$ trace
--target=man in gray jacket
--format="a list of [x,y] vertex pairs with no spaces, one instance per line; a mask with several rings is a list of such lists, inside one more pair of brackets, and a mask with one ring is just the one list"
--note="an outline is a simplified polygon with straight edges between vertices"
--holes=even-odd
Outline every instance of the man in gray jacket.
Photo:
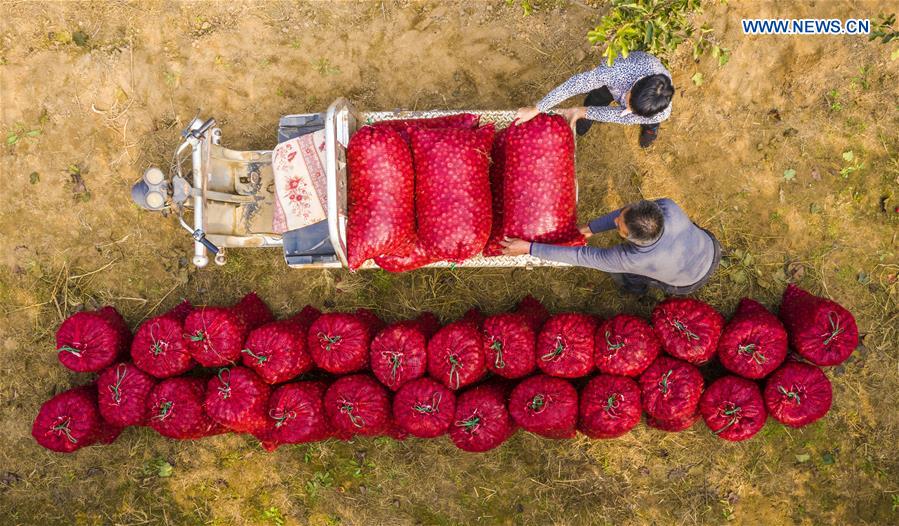
[[711,233],[695,225],[678,205],[668,198],[653,201],[644,200],[624,207],[589,222],[580,229],[588,238],[594,234],[615,229],[626,242],[610,248],[584,247],[568,247],[529,242],[518,239],[507,239],[502,242],[505,255],[530,254],[538,258],[592,268],[606,272],[627,292],[643,295],[650,285],[672,295],[688,295],[707,283],[720,263],[720,245]]

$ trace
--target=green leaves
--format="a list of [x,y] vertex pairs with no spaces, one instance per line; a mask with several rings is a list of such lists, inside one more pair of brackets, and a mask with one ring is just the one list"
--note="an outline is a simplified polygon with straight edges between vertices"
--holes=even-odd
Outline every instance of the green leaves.
[[850,150],[842,153],[842,157],[845,161],[850,162],[854,160],[854,155],[853,151]]
[[788,168],[790,169],[786,169],[783,173],[783,179],[788,182],[794,180],[796,175],[796,170],[792,168]]
[[694,57],[698,57],[709,49],[722,66],[729,60],[729,50],[709,40],[712,30],[706,26],[697,30],[693,24],[693,14],[701,12],[701,0],[613,0],[611,8],[608,13],[593,30],[588,31],[587,38],[592,44],[605,46],[602,54],[610,66],[618,55],[626,57],[629,52],[636,50],[646,51],[657,56],[664,62],[682,42],[690,41],[693,46]]
[[702,85],[704,81],[703,73],[697,72],[691,78],[692,81],[697,87]]

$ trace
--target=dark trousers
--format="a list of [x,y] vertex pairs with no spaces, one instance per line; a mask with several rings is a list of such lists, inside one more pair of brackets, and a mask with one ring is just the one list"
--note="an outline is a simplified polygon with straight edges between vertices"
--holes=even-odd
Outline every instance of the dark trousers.
[[675,286],[644,276],[626,273],[610,273],[609,275],[614,282],[622,289],[626,292],[638,295],[642,295],[646,293],[649,287],[653,287],[663,291],[667,295],[681,296],[691,294],[706,284],[718,268],[721,257],[721,249],[720,244],[712,233],[703,229],[711,238],[713,242],[714,252],[712,264],[706,275],[694,284],[686,286]]
[[[608,106],[613,102],[614,98],[607,87],[603,86],[603,87],[596,89],[590,91],[587,95],[584,102],[584,106]],[[645,125],[647,124],[640,124],[642,130],[649,130],[656,132],[659,127],[659,123]]]

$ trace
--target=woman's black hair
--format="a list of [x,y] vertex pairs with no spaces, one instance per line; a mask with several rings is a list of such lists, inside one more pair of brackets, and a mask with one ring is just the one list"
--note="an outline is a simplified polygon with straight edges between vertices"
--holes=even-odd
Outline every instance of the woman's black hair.
[[665,109],[670,103],[675,91],[670,79],[667,75],[659,74],[654,74],[640,79],[631,87],[629,104],[633,114],[643,117],[652,117]]
[[660,206],[654,201],[642,200],[627,207],[622,218],[628,231],[628,240],[636,244],[645,246],[653,243],[661,236],[664,224],[664,217]]

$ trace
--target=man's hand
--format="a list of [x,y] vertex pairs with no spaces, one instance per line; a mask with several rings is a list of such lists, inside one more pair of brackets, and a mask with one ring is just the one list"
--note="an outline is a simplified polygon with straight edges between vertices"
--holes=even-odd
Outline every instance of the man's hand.
[[541,112],[535,107],[524,107],[526,108],[521,108],[517,111],[516,118],[518,124],[526,122],[532,119],[537,116]]
[[593,233],[588,224],[583,224],[585,225],[580,225],[578,228],[582,235],[587,239],[591,238],[593,234]]
[[558,114],[566,118],[571,126],[575,125],[577,121],[586,117],[587,107],[574,107],[564,109],[554,110],[556,114]]
[[511,238],[505,237],[500,243],[503,248],[502,255],[511,256],[516,256],[530,254],[531,242],[515,238]]

